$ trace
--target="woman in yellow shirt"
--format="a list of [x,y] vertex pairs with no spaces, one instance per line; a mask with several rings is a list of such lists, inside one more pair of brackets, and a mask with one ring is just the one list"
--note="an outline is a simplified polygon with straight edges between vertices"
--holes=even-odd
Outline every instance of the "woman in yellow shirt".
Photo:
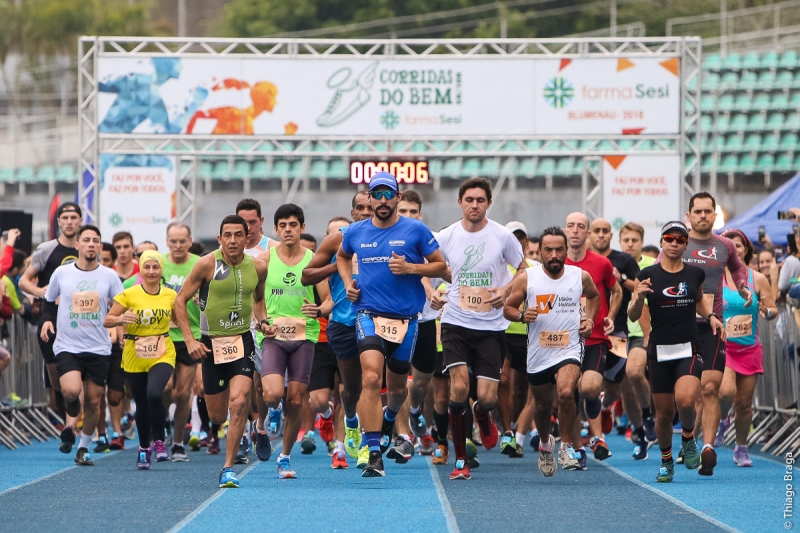
[[162,285],[163,260],[161,255],[153,251],[144,251],[139,260],[142,283],[125,290],[114,298],[114,303],[104,322],[104,327],[126,326],[125,342],[122,361],[122,366],[136,402],[136,422],[139,429],[139,452],[137,458],[137,469],[149,470],[151,466],[151,454],[154,450],[157,462],[170,460],[164,441],[165,437],[166,411],[163,402],[163,392],[174,371],[176,356],[175,348],[168,334],[176,292]]

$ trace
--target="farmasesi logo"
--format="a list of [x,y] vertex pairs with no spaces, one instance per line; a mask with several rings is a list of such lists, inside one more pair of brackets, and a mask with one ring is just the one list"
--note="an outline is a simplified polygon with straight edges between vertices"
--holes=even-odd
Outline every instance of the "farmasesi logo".
[[544,97],[546,101],[551,107],[558,108],[563,108],[567,106],[574,96],[574,90],[572,85],[566,78],[560,77],[555,77],[548,81],[544,88]]

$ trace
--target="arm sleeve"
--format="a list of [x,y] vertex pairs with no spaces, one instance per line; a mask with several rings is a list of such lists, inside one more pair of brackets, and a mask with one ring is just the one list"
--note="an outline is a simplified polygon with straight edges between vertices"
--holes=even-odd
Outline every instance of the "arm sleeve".
[[525,257],[520,243],[513,233],[508,232],[504,248],[504,257],[507,263],[516,268],[520,265]]
[[58,267],[54,272],[51,278],[46,291],[45,298],[48,302],[55,302],[59,295],[59,277],[60,271],[62,267]]
[[0,277],[6,274],[10,269],[13,262],[14,248],[10,246],[6,246],[0,259]]
[[44,243],[39,245],[33,253],[31,259],[31,265],[35,268],[37,272],[42,272],[46,265],[47,259],[49,256],[49,248],[48,243]]
[[727,267],[730,272],[734,282],[734,284],[737,289],[747,282],[747,269],[738,256],[734,243],[729,239],[722,237],[721,239],[727,248],[728,252],[728,258]]

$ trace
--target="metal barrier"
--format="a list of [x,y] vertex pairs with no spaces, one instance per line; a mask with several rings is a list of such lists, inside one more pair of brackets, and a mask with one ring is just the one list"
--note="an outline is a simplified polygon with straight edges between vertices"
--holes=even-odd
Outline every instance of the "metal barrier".
[[49,395],[44,386],[43,376],[44,368],[36,336],[36,328],[17,315],[7,322],[9,336],[5,346],[11,354],[11,364],[6,368],[0,381],[0,398],[3,402],[0,406],[0,443],[12,449],[16,448],[17,444],[30,445],[33,439],[43,442],[52,437],[58,438],[59,434],[49,417],[61,421],[57,414],[48,408]]

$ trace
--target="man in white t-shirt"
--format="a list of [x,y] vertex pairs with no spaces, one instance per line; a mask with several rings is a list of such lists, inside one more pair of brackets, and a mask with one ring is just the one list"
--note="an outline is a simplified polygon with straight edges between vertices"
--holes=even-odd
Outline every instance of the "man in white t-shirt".
[[[123,291],[122,283],[114,271],[97,263],[102,247],[100,232],[95,226],[85,225],[77,231],[77,262],[56,268],[50,280],[43,303],[41,337],[47,343],[51,335],[55,335],[53,350],[67,414],[71,417],[80,416],[82,395],[84,417],[79,446],[75,459],[79,466],[93,466],[88,448],[97,425],[101,418],[99,410],[100,398],[104,394],[110,362],[111,341],[103,322],[114,296]],[[71,432],[62,433],[62,452],[69,453],[75,441],[75,435],[73,427]],[[57,334],[54,327],[57,318],[59,326]]]
[[[520,271],[527,267],[520,243],[511,231],[486,217],[486,213],[491,204],[491,182],[480,177],[464,181],[459,189],[459,202],[464,218],[440,232],[438,239],[443,254],[449,266],[451,275],[447,297],[450,303],[444,309],[441,321],[441,337],[443,348],[443,364],[450,377],[450,423],[456,458],[455,468],[450,479],[471,479],[466,453],[467,426],[465,413],[470,390],[470,373],[476,380],[477,399],[473,410],[485,449],[492,449],[498,443],[498,430],[490,414],[497,401],[497,391],[505,350],[505,331],[509,324],[503,315],[504,302],[511,288],[512,276],[508,268],[509,263]],[[431,299],[440,309],[438,294],[434,292]]]

